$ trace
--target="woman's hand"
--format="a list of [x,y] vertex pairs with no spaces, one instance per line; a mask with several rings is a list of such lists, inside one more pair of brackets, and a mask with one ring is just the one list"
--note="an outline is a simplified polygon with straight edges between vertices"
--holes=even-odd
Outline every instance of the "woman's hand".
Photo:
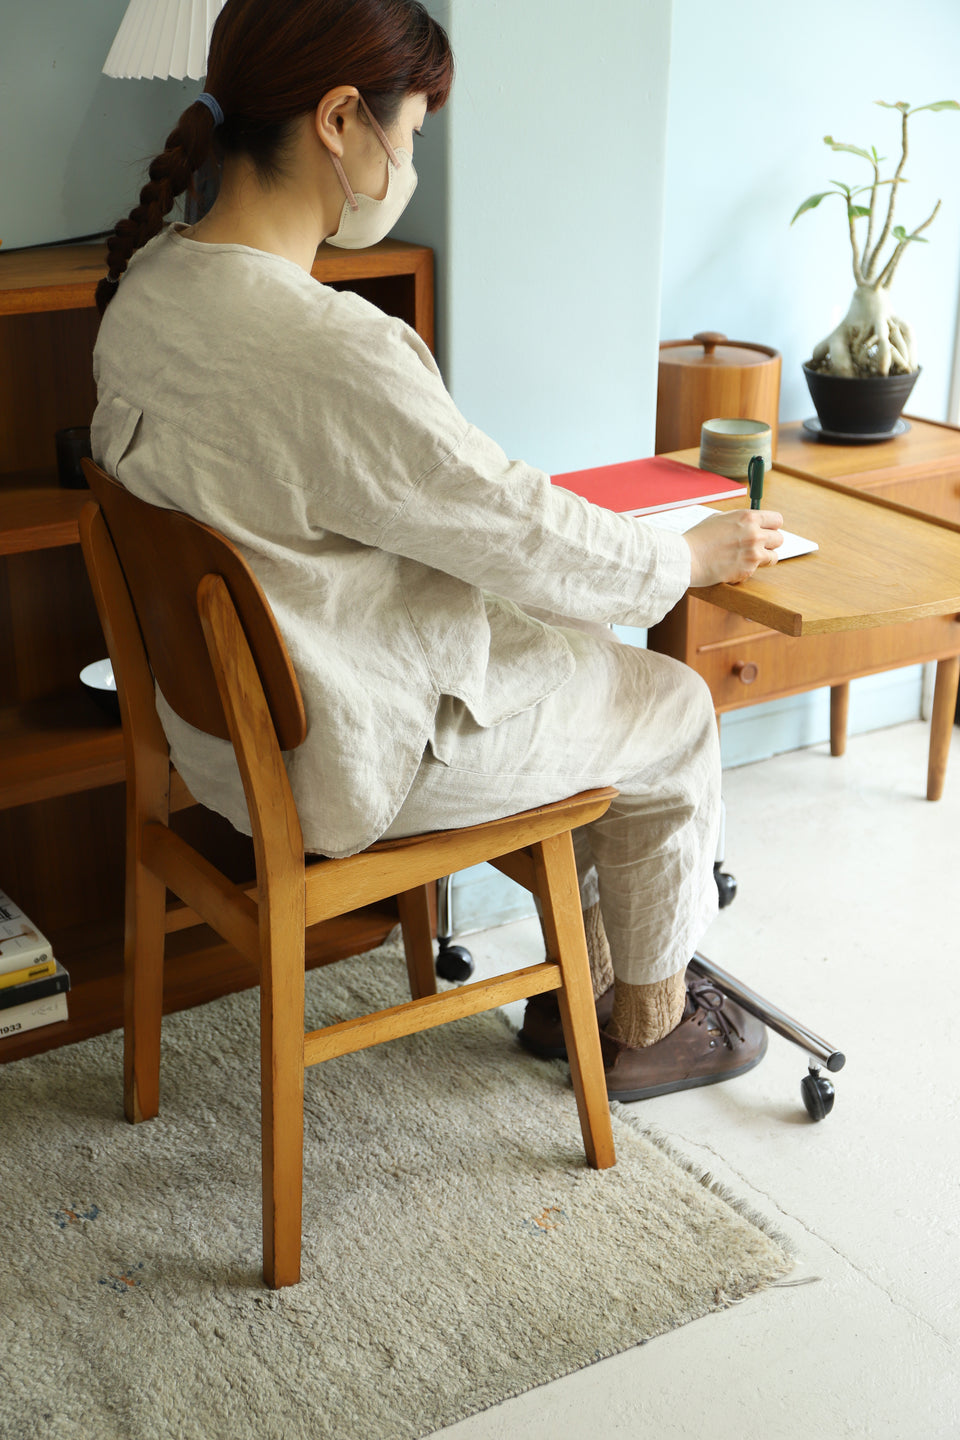
[[781,531],[783,520],[779,513],[766,510],[737,509],[733,511],[719,512],[684,533],[691,551],[691,587],[704,587],[724,582],[738,582],[748,579],[758,567],[776,564],[778,548],[784,543]]

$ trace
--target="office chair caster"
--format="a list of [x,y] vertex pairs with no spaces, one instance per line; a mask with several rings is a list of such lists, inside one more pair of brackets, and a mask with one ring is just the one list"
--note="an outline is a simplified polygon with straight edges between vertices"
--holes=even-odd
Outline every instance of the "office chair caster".
[[475,968],[475,963],[469,951],[459,945],[450,944],[449,937],[438,937],[439,950],[435,966],[437,974],[440,978],[455,982],[463,982],[469,979]]
[[725,995],[788,1041],[805,1049],[809,1057],[809,1072],[801,1084],[802,1100],[811,1120],[818,1121],[830,1114],[834,1104],[835,1094],[832,1082],[820,1074],[819,1061],[833,1074],[845,1067],[846,1059],[843,1053],[701,954],[697,951],[688,965],[694,973],[709,981]]
[[735,877],[731,874],[722,870],[720,861],[716,861],[713,868],[713,872],[718,891],[719,908],[723,909],[731,904],[737,893],[737,882]]
[[445,876],[437,880],[437,931],[438,953],[435,966],[438,977],[452,982],[463,983],[474,973],[475,964],[470,952],[462,946],[451,943],[453,930],[452,902],[450,876]]
[[801,1091],[804,1105],[811,1119],[815,1122],[823,1119],[832,1111],[835,1099],[835,1089],[831,1081],[820,1074],[819,1067],[811,1063],[807,1074],[801,1082]]

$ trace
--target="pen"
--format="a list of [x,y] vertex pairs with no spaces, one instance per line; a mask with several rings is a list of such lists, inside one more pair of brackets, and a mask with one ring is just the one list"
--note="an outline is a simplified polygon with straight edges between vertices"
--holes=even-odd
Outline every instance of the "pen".
[[757,455],[750,459],[748,467],[748,483],[750,499],[750,508],[755,510],[760,508],[763,493],[764,473],[765,468],[762,456]]

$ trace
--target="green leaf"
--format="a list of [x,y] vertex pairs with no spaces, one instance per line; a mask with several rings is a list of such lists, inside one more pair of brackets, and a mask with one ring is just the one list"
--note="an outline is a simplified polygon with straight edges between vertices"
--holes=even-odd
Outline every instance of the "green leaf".
[[849,199],[852,192],[851,187],[842,182],[831,179],[831,183]]
[[911,235],[907,233],[904,226],[895,226],[892,232],[895,238],[901,243],[917,242],[922,243],[929,243],[926,237],[915,235]]
[[824,143],[828,145],[836,152],[845,152],[854,154],[865,159],[872,165],[874,164],[874,158],[870,153],[859,147],[844,143],[836,142],[829,136],[824,136]]
[[909,113],[910,107],[908,102],[889,102],[877,101],[876,104],[885,108],[897,109],[903,113]]
[[929,103],[923,106],[916,107],[911,113],[917,113],[923,110],[939,111],[944,110],[960,110],[960,102],[951,100]]
[[867,217],[871,214],[869,207],[857,206],[852,205],[848,207],[848,218],[855,219]]
[[828,194],[835,193],[829,191],[816,194],[809,197],[799,206],[791,220],[791,225],[803,213],[817,207]]

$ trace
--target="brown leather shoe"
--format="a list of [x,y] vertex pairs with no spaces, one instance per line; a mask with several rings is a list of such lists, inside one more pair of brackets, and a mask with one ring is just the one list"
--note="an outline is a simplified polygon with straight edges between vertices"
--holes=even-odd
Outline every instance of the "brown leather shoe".
[[634,1048],[601,1031],[601,1044],[609,1099],[629,1102],[715,1083],[742,1075],[759,1063],[766,1052],[768,1039],[765,1025],[724,996],[712,983],[692,975],[687,984],[687,997],[682,1022],[662,1040],[648,1047]]
[[[518,1036],[520,1042],[532,1053],[544,1059],[566,1059],[567,1055],[557,999],[555,991],[548,991],[528,999],[524,1015],[523,1024]],[[598,1024],[601,1028],[609,1022],[613,1009],[614,987],[610,986],[608,990],[595,1001]]]

